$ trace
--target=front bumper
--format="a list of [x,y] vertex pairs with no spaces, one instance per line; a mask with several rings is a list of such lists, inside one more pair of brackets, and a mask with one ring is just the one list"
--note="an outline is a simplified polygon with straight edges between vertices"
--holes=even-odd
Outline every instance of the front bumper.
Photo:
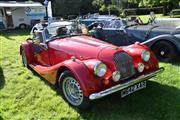
[[119,91],[135,84],[140,82],[151,78],[157,74],[162,73],[164,70],[164,68],[161,68],[151,73],[144,75],[139,76],[139,77],[128,82],[123,84],[119,84],[110,88],[107,89],[99,92],[97,93],[92,93],[89,97],[90,100],[93,100],[98,99],[113,93]]

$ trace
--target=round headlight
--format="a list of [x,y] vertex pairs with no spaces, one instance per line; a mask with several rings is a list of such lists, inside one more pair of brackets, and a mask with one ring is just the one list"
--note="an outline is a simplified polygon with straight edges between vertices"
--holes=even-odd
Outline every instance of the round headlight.
[[149,61],[150,57],[150,52],[146,50],[143,50],[141,54],[141,58],[146,62]]
[[145,67],[143,63],[139,63],[138,66],[138,72],[140,72],[140,73],[144,71],[144,67]]
[[105,64],[101,62],[97,63],[94,67],[94,74],[99,77],[103,77],[107,71],[107,68]]
[[120,80],[121,76],[121,75],[119,71],[115,71],[114,73],[113,71],[112,78],[114,82],[118,82]]

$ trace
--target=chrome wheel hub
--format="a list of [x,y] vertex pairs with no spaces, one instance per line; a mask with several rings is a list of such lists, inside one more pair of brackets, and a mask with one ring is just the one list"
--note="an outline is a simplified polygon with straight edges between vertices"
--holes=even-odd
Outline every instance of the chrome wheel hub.
[[68,77],[64,79],[62,85],[63,83],[63,92],[66,98],[72,105],[77,106],[81,104],[83,100],[83,94],[81,88],[80,90],[80,86],[78,82],[72,77]]
[[162,56],[165,55],[165,51],[161,51],[160,53]]

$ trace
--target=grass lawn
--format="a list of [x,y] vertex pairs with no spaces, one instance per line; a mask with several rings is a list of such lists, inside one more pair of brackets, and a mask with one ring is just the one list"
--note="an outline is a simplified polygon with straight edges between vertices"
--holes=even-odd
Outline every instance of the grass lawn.
[[82,119],[89,120],[180,120],[180,63],[174,64],[167,64],[161,63],[160,66],[162,66],[166,69],[164,73],[153,78],[148,82],[147,88],[137,92],[125,98],[121,99],[119,92],[109,96],[101,99],[95,102],[94,106],[89,111],[85,112],[80,111],[70,106],[62,99],[61,95],[58,95],[55,87],[49,84],[42,78],[35,74],[31,71],[23,67],[21,63],[21,57],[19,54],[19,47],[21,42],[25,40],[28,36],[30,32],[17,30],[18,31],[4,32],[0,32],[0,98],[0,120],[61,120],[69,119],[76,120]]
[[[146,23],[147,23],[150,17],[150,15],[141,15],[139,16],[145,24]],[[158,18],[170,18],[170,16],[164,16],[161,14],[156,14],[155,16]]]

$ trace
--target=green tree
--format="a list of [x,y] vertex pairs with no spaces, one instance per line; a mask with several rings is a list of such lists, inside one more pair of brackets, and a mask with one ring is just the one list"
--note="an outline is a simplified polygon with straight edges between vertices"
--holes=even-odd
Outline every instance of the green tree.
[[99,12],[103,13],[107,13],[108,12],[108,8],[106,7],[108,7],[108,3],[104,2],[107,0],[93,0],[92,4],[95,8],[99,10]]
[[140,0],[139,2],[139,6],[147,7],[162,6],[163,6],[163,14],[166,15],[169,10],[173,7],[177,6],[177,2],[179,5],[180,0]]
[[80,12],[81,14],[94,13],[98,11],[100,9],[92,5],[93,0],[81,0]]
[[120,10],[122,9],[124,4],[122,3],[124,3],[128,0],[93,0],[92,5],[99,9],[100,12],[107,13],[119,14]]
[[96,7],[97,8],[101,8],[104,4],[104,0],[93,0],[92,5]]
[[180,0],[160,0],[160,4],[164,5],[163,6],[163,14],[166,15],[169,9],[173,8],[174,7],[179,6],[179,4]]

